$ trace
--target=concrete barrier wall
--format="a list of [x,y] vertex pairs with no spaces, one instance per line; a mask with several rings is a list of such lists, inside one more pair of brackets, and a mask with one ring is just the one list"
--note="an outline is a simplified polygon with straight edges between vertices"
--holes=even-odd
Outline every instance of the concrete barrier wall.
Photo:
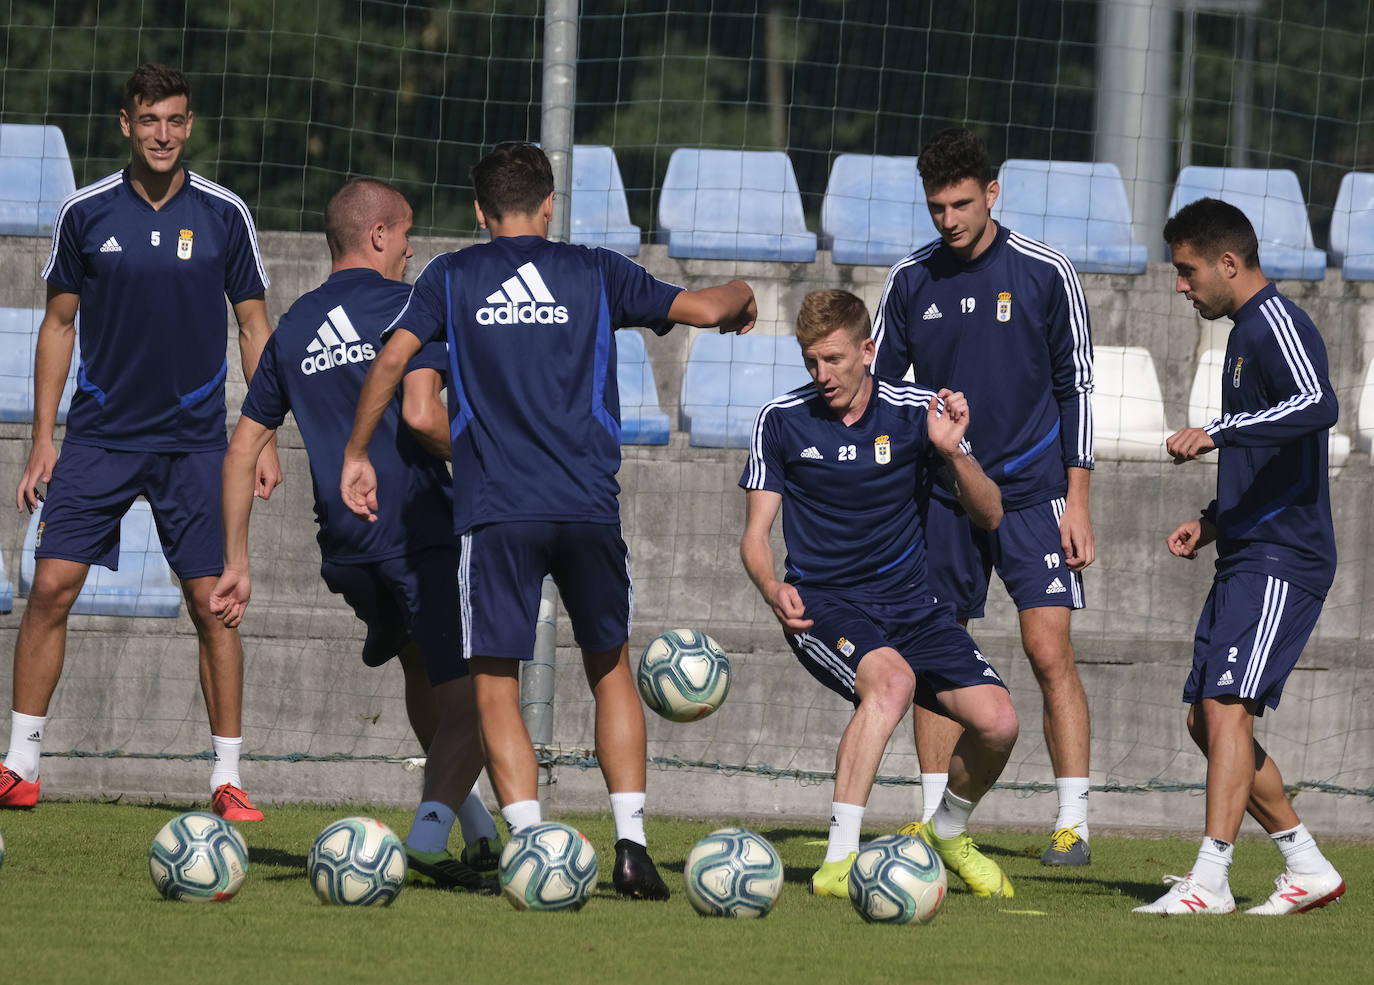
[[[742,571],[736,554],[744,501],[737,487],[744,451],[691,448],[676,429],[668,447],[627,447],[621,475],[623,519],[637,587],[634,652],[661,629],[690,624],[711,632],[736,659],[731,698],[717,716],[689,726],[651,720],[651,811],[680,814],[789,815],[821,821],[831,790],[814,775],[828,770],[849,709],[797,668],[771,615]],[[1180,691],[1188,666],[1193,625],[1210,579],[1211,565],[1170,558],[1162,538],[1210,498],[1216,474],[1212,465],[1102,461],[1092,481],[1098,559],[1087,578],[1089,608],[1075,616],[1075,641],[1094,717],[1093,782],[1103,788],[1145,786],[1150,792],[1095,793],[1094,823],[1196,828],[1201,824],[1203,764],[1184,734]],[[360,624],[319,582],[307,461],[292,423],[280,435],[286,485],[253,512],[254,601],[244,632],[246,657],[245,724],[248,783],[262,800],[413,801],[420,778],[403,760],[420,753],[406,726],[398,670],[367,671],[357,658]],[[196,674],[194,633],[184,612],[176,621],[73,616],[64,678],[55,700],[45,748],[84,754],[44,760],[45,795],[201,798],[208,764],[186,759],[209,746]],[[1355,790],[1374,789],[1374,731],[1369,699],[1374,688],[1374,569],[1369,512],[1373,476],[1367,454],[1357,453],[1332,479],[1339,548],[1338,578],[1311,646],[1280,707],[1259,726],[1289,780]],[[1156,359],[1170,427],[1182,426],[1198,353],[1223,344],[1228,322],[1205,324],[1172,291],[1172,268],[1155,264],[1145,276],[1084,276],[1097,344],[1145,345]],[[979,811],[984,822],[1044,825],[1053,815],[1052,777],[1041,733],[1038,693],[1018,646],[1010,601],[994,586],[987,616],[972,631],[1012,687],[1024,729],[1004,782]],[[693,288],[739,276],[753,283],[760,299],[760,331],[786,332],[804,293],[821,286],[847,286],[876,306],[886,270],[829,264],[785,265],[674,260],[650,245],[640,258],[655,275]],[[1345,430],[1352,433],[1359,386],[1374,349],[1374,290],[1333,277],[1281,286],[1313,315],[1327,342]],[[555,740],[569,763],[550,770],[552,809],[599,809],[606,804],[599,774],[578,759],[592,745],[591,710],[578,661],[565,631],[558,654]],[[264,233],[272,318],[328,274],[324,243],[319,235]],[[0,306],[41,306],[46,241],[0,237]],[[1298,802],[1306,820],[1324,830],[1366,834],[1374,814],[1367,796],[1337,796],[1305,788]],[[663,408],[675,419],[690,330],[647,341]],[[28,454],[28,425],[0,424],[0,490],[12,490]],[[871,803],[874,820],[902,820],[920,799],[910,786],[880,784]],[[26,516],[0,510],[0,547],[16,587]],[[902,725],[883,764],[883,775],[912,777],[918,772],[908,726]],[[0,618],[0,694],[8,694],[11,652],[23,602]],[[230,417],[244,392],[230,331]],[[459,243],[418,240],[413,273],[434,253]]]

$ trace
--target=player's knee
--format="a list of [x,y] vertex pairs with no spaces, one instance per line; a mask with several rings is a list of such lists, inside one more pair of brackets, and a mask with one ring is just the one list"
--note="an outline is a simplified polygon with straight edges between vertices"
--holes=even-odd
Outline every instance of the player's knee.
[[1007,691],[997,688],[988,690],[988,696],[982,701],[969,725],[984,746],[1000,753],[1010,753],[1019,735],[1019,720]]
[[25,613],[32,612],[34,617],[46,619],[65,619],[84,585],[86,569],[82,568],[78,571],[69,570],[66,566],[45,565],[40,562],[36,567]]

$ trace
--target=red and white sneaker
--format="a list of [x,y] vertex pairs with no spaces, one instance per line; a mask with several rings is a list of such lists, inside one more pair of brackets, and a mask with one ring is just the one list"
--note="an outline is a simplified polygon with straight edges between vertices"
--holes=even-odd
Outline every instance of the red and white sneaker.
[[1185,878],[1167,874],[1163,879],[1166,884],[1173,884],[1171,889],[1153,903],[1134,908],[1132,912],[1163,915],[1218,915],[1232,913],[1237,909],[1228,885],[1223,893],[1215,893],[1198,883],[1191,872]]
[[0,764],[0,808],[19,809],[28,809],[35,806],[39,798],[41,779],[26,781],[15,771]]
[[1283,915],[1301,913],[1326,906],[1340,899],[1346,891],[1346,885],[1333,866],[1327,873],[1314,875],[1296,873],[1289,869],[1275,879],[1276,889],[1266,902],[1246,910],[1246,914],[1269,915]]
[[253,805],[244,791],[233,784],[227,783],[216,788],[212,797],[212,806],[215,813],[229,821],[256,821],[263,820],[264,814]]

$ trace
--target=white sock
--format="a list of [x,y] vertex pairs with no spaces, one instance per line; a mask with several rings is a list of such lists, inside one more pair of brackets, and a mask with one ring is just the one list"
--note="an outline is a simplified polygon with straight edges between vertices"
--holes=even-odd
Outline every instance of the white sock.
[[1055,829],[1074,828],[1084,841],[1089,840],[1089,831],[1087,821],[1087,810],[1089,791],[1089,779],[1085,777],[1073,777],[1069,778],[1055,778],[1058,798],[1058,812]]
[[418,804],[409,832],[406,837],[405,844],[416,851],[427,852],[437,852],[446,850],[451,830],[455,820],[455,812],[446,805],[437,801],[426,801]]
[[242,737],[229,738],[211,735],[214,757],[214,763],[210,779],[212,793],[226,782],[242,789],[239,767]]
[[542,819],[542,815],[539,801],[537,799],[514,802],[502,808],[501,813],[512,835],[518,834],[522,830],[540,823]]
[[1204,837],[1192,872],[1195,880],[1213,893],[1221,893],[1229,887],[1229,869],[1233,857],[1234,845],[1211,837]]
[[46,716],[31,716],[11,711],[11,736],[9,748],[3,762],[5,766],[17,773],[27,782],[33,782],[39,776],[39,764],[43,732],[46,722]]
[[942,796],[939,807],[932,817],[930,824],[935,835],[941,838],[952,838],[962,834],[967,830],[968,821],[975,804],[953,793],[947,787]]
[[862,821],[865,811],[865,806],[832,801],[827,851],[824,861],[828,863],[842,860],[858,850]]
[[948,772],[928,773],[922,772],[920,776],[922,797],[922,823],[930,820],[939,806],[943,794],[948,782]]
[[474,784],[472,790],[457,811],[457,820],[460,825],[465,844],[475,844],[481,837],[496,841],[498,834],[494,820],[481,799],[479,792],[478,785]]
[[1300,823],[1296,827],[1288,830],[1274,833],[1271,837],[1283,855],[1288,869],[1298,874],[1323,874],[1331,870],[1331,864],[1321,852],[1312,836],[1304,824]]
[[647,846],[644,825],[644,811],[646,800],[646,792],[610,793],[609,798],[614,820],[617,841],[627,839],[642,846]]

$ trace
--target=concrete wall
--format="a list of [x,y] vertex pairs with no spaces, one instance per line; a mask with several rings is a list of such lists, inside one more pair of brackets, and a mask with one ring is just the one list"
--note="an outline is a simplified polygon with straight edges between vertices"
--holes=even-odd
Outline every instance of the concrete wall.
[[[657,632],[680,624],[705,628],[732,653],[736,675],[729,701],[714,717],[687,726],[651,720],[651,810],[667,813],[800,816],[821,823],[831,790],[813,775],[829,770],[848,708],[797,668],[770,613],[744,575],[736,554],[744,500],[737,487],[744,451],[691,448],[676,430],[668,447],[626,447],[621,512],[633,559],[636,593],[635,652]],[[1187,670],[1193,625],[1210,579],[1211,565],[1174,560],[1163,548],[1163,536],[1210,498],[1214,466],[1102,461],[1092,482],[1098,558],[1087,580],[1089,608],[1075,616],[1075,641],[1094,720],[1093,783],[1110,788],[1146,786],[1149,792],[1096,793],[1094,823],[1196,828],[1201,824],[1203,763],[1186,738],[1178,696]],[[413,801],[420,775],[402,764],[419,752],[407,729],[397,670],[367,671],[357,658],[360,624],[319,582],[307,462],[293,425],[280,436],[287,483],[253,512],[254,601],[244,633],[246,751],[261,758],[245,767],[250,789],[261,799]],[[184,613],[173,621],[72,617],[65,675],[53,705],[46,749],[84,753],[44,760],[45,795],[203,798],[207,765],[189,758],[209,746],[196,674],[194,633]],[[1340,556],[1336,583],[1312,643],[1279,708],[1259,726],[1291,784],[1300,780],[1358,790],[1374,789],[1374,671],[1374,556],[1369,515],[1373,476],[1367,454],[1357,452],[1331,482]],[[1182,426],[1198,352],[1224,344],[1225,324],[1202,323],[1172,291],[1172,269],[1158,264],[1141,277],[1085,276],[1096,343],[1145,345],[1155,357],[1171,427]],[[1011,686],[1024,728],[1011,765],[977,816],[984,822],[1047,825],[1054,811],[1037,691],[1018,646],[1011,605],[996,586],[975,636]],[[760,331],[786,332],[805,292],[820,286],[847,286],[876,306],[886,270],[830,265],[827,253],[810,266],[681,261],[650,245],[639,259],[657,276],[692,287],[743,276],[760,297]],[[1325,282],[1283,284],[1323,329],[1343,410],[1341,427],[1352,433],[1358,388],[1374,349],[1374,290],[1329,276]],[[591,707],[566,631],[558,653],[555,739],[567,762],[550,770],[552,809],[603,809],[601,778],[579,761],[592,744]],[[268,306],[273,317],[328,274],[323,239],[319,235],[266,233],[261,239],[273,283]],[[41,306],[46,241],[0,237],[0,306]],[[1336,796],[1305,788],[1298,799],[1306,821],[1323,830],[1366,834],[1374,817],[1368,797]],[[647,341],[663,407],[674,419],[690,331]],[[28,453],[28,425],[0,424],[0,489],[13,489]],[[870,813],[877,822],[903,820],[920,798],[908,785],[879,785]],[[0,547],[17,588],[25,515],[0,510]],[[881,773],[911,777],[918,772],[907,725],[894,738]],[[12,648],[23,602],[0,618],[0,654]],[[458,243],[419,240],[414,272],[434,253]],[[236,407],[244,388],[231,354],[230,405]],[[8,692],[10,667],[0,656],[0,695]]]

